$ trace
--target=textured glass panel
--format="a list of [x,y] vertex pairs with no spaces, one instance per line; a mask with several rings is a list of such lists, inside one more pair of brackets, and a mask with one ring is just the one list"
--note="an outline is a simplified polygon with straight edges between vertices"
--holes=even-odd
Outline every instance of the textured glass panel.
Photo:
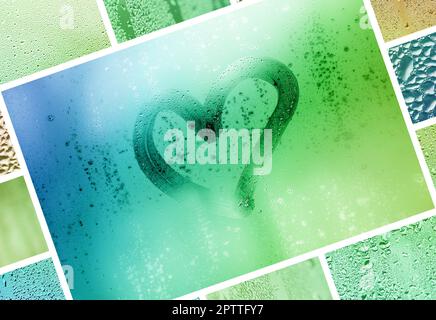
[[137,37],[166,27],[189,19],[200,15],[229,5],[229,0],[149,0],[145,1],[129,0],[104,0],[116,37],[121,42],[132,39]]
[[[4,97],[62,263],[73,267],[75,275],[74,298],[174,298],[310,251],[433,208],[432,203],[397,100],[373,32],[360,26],[362,1],[272,0],[261,2],[69,69],[4,92]],[[167,128],[179,128],[184,135],[189,120],[193,120],[196,128],[272,129],[275,143],[270,174],[256,177],[252,166],[241,164],[168,164],[162,159]],[[197,141],[198,147],[224,140]]]
[[377,19],[382,31],[385,41],[393,40],[407,35],[436,25],[436,5],[434,0],[370,0],[375,11]]
[[11,143],[9,134],[5,126],[4,120],[2,115],[0,112],[0,175],[9,173],[19,168],[19,164],[16,158],[15,152]]
[[323,273],[322,268],[318,259],[313,259],[308,261],[274,272],[211,294],[206,297],[211,300],[327,300],[332,298]]
[[436,116],[436,94],[435,90],[436,82],[436,32],[434,34],[406,43],[394,48],[390,49],[390,56],[395,69],[396,74],[413,122],[416,123]]
[[339,294],[342,299],[436,299],[436,266],[435,262],[436,252],[436,218],[432,218],[359,243],[339,250],[328,255],[327,259]]
[[64,300],[65,298],[61,287],[53,264],[51,260],[46,260],[24,267],[2,275],[0,275],[0,300]]
[[16,79],[101,49],[110,45],[95,1],[83,0],[52,0],[48,1],[10,0],[0,0],[0,5],[2,13],[0,17],[0,83]]
[[428,167],[430,171],[433,181],[436,187],[436,125],[435,125],[419,130],[417,133],[426,161]]
[[32,256],[47,251],[47,247],[38,222],[35,211],[28,193],[24,178],[19,178],[0,184],[0,267]]

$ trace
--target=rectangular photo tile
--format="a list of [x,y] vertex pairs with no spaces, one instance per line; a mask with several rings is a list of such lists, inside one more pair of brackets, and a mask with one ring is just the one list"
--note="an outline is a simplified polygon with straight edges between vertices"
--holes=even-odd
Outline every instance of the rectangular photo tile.
[[129,0],[104,0],[105,5],[115,33],[118,42],[123,42],[184,21],[229,5],[231,0],[149,0],[145,1]]
[[436,216],[427,220],[407,226],[395,231],[381,235],[331,253],[326,257],[336,286],[341,299],[366,300],[397,300],[401,299],[410,300],[434,300],[436,296],[435,284],[436,274],[436,266],[435,262],[436,252],[435,240],[436,234]]
[[373,7],[384,38],[386,42],[417,32],[436,25],[436,17],[435,0],[370,0]]
[[323,1],[272,0],[256,4],[9,90],[3,93],[17,135],[62,263],[73,266],[75,276],[74,298],[162,299],[179,297],[189,293],[431,209],[433,205],[396,97],[373,32],[360,26],[362,1]]
[[436,33],[435,33],[390,49],[389,54],[392,62],[406,103],[413,122],[416,123],[432,118],[436,116],[436,93],[435,89],[436,83]]
[[426,162],[433,180],[434,184],[436,188],[436,124],[422,129],[417,132],[418,138],[422,148]]
[[313,259],[298,264],[236,285],[208,295],[207,300],[328,300],[332,299],[322,268],[318,259]]
[[0,175],[7,174],[19,169],[19,164],[13,147],[10,138],[9,134],[5,126],[5,123],[2,115],[0,111]]
[[0,267],[16,262],[47,251],[47,247],[32,203],[30,198],[24,178],[21,177],[16,179],[0,184]]
[[55,269],[52,260],[45,260],[40,262],[24,267],[2,275],[0,275],[0,300],[64,300],[65,298]]
[[83,0],[62,0],[40,1],[16,0],[0,0],[1,7],[3,13],[0,18],[0,57],[0,84],[20,78],[93,52],[110,46],[110,44],[95,1]]

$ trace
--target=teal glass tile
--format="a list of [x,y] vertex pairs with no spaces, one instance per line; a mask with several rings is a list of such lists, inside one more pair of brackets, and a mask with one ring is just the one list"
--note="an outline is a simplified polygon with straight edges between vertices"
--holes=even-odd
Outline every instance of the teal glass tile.
[[61,287],[52,260],[45,260],[19,269],[18,269],[0,276],[0,300],[64,300],[65,298]]
[[436,216],[427,220],[416,223],[344,248],[329,254],[327,260],[336,286],[341,299],[392,300],[402,299],[406,300],[413,299],[436,299]]
[[436,116],[436,94],[435,90],[436,78],[436,33],[412,41],[391,49],[389,53],[406,103],[413,122],[416,123],[432,118]]

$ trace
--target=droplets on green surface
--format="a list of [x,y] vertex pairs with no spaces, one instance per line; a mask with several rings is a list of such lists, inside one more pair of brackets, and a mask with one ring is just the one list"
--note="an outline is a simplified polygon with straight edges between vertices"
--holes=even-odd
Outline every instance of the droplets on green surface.
[[436,94],[435,90],[436,76],[436,33],[435,33],[390,49],[390,57],[394,66],[401,89],[411,117],[414,123],[420,122],[436,116]]
[[428,167],[433,180],[434,185],[436,186],[436,124],[422,129],[417,132],[418,138]]
[[369,300],[402,299],[436,299],[436,266],[435,262],[436,250],[436,217],[410,225],[383,235],[372,238],[331,253],[326,257],[337,289],[341,299],[365,299]]
[[65,298],[61,287],[53,264],[51,260],[46,260],[24,267],[2,275],[0,275],[0,300],[64,300]]
[[117,40],[121,42],[133,39],[137,37],[189,19],[200,15],[229,5],[229,0],[149,0],[145,1],[127,0],[105,0],[105,5],[113,27]]
[[83,0],[57,0],[51,1],[1,0],[2,13],[0,20],[0,58],[0,83],[11,81],[84,55],[110,46],[110,44],[95,1]]
[[226,289],[208,295],[207,298],[211,300],[331,300],[331,295],[323,273],[322,268],[318,259],[312,259],[290,267],[247,281]]
[[5,126],[4,120],[2,115],[0,112],[0,175],[6,174],[19,169],[19,164],[15,154],[15,152],[11,143],[10,137],[8,132]]

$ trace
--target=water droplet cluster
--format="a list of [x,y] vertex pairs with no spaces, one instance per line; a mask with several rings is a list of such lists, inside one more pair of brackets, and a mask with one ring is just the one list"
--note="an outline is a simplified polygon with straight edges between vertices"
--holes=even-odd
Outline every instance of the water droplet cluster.
[[18,269],[0,276],[0,300],[64,300],[65,298],[61,287],[53,264],[51,260],[45,260],[40,262]]
[[419,141],[428,167],[434,183],[436,187],[436,125],[434,125],[420,130],[417,132]]
[[339,250],[328,255],[327,260],[340,297],[346,299],[436,299],[436,267],[435,263],[436,249],[436,217],[433,218],[410,225],[389,233],[381,235]]
[[127,0],[104,0],[117,40],[121,42],[133,39],[137,37],[166,27],[189,19],[200,15],[229,5],[229,0],[149,0],[145,1]]
[[436,115],[436,95],[435,91],[436,75],[436,33],[401,45],[397,47],[390,49],[390,57],[394,66],[409,112],[414,123],[426,120]]
[[[0,70],[0,84],[23,77],[81,56],[110,46],[110,44],[95,1],[82,0],[48,1],[36,1],[17,0],[13,1],[2,1],[2,14],[0,18]],[[64,23],[65,18],[69,18],[72,24],[66,29]]]
[[19,169],[19,164],[17,158],[16,160],[15,152],[11,143],[9,135],[5,127],[4,120],[0,112],[0,175],[9,173],[15,170]]
[[388,41],[428,28],[436,24],[436,12],[434,0],[371,0],[372,5],[376,14],[377,19],[382,31],[385,40]]
[[214,300],[298,300],[302,299],[307,300],[329,300],[331,297],[319,260],[312,259],[290,267],[256,278],[208,295],[208,298]]

